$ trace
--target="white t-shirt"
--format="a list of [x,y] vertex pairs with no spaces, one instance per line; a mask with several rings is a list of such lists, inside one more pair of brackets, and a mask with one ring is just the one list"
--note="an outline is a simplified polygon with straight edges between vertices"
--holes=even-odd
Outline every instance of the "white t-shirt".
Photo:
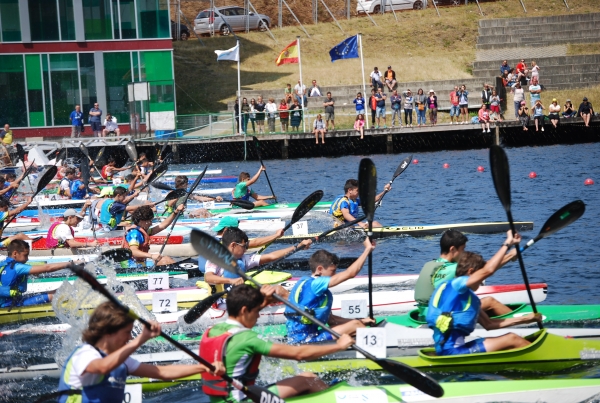
[[119,128],[118,127],[117,121],[116,117],[112,117],[111,120],[112,121],[109,121],[105,119],[104,124],[106,130],[110,131],[114,131]]
[[378,69],[378,71],[375,71],[371,72],[370,77],[378,81],[381,81],[381,73]]
[[536,64],[536,66],[532,67],[531,72],[531,76],[534,77],[539,77],[539,68]]
[[304,85],[300,86],[300,84],[296,84],[294,87],[294,92],[298,95],[304,95],[306,88],[306,86]]
[[[85,344],[74,353],[71,360],[72,364],[72,368],[69,379],[67,383],[74,389],[80,389],[86,386],[93,385],[99,383],[104,375],[100,374],[84,373],[90,363],[95,360],[103,358],[99,351],[89,344]],[[124,363],[127,367],[128,373],[130,374],[138,369],[141,363],[129,356]]]
[[64,178],[65,179],[62,179],[59,186],[60,190],[70,190],[70,183],[68,179]]
[[53,231],[53,235],[58,241],[63,243],[74,238],[68,225],[64,223],[63,223],[56,226]]
[[322,95],[318,87],[312,87],[310,92],[310,96],[313,97],[318,96],[322,96]]
[[[245,266],[245,270],[246,272],[255,267],[260,265],[261,254],[254,254],[252,255],[244,255],[241,260]],[[205,265],[206,273],[212,273],[220,277],[224,275],[225,269],[224,269],[209,261]]]

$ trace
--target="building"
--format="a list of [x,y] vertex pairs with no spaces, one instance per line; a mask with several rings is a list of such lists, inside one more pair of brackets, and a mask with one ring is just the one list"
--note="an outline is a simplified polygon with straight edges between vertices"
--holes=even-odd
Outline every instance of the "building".
[[[143,131],[148,112],[161,112],[175,119],[175,95],[169,8],[168,0],[0,0],[0,126],[9,123],[14,130],[15,137],[41,137],[70,136],[70,114],[76,104],[80,104],[87,124],[87,113],[96,101],[103,111],[102,121],[107,111],[117,118],[122,133],[130,132],[130,121],[139,121]],[[129,102],[128,85],[133,82],[148,82],[150,100],[142,102]],[[88,125],[84,134],[91,135]]]

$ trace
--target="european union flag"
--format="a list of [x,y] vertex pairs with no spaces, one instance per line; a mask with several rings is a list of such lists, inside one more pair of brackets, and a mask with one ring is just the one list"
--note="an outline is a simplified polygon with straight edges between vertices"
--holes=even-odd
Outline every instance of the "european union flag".
[[332,48],[329,53],[331,57],[331,61],[333,62],[336,60],[341,59],[358,58],[358,37],[357,35],[346,39],[339,44]]

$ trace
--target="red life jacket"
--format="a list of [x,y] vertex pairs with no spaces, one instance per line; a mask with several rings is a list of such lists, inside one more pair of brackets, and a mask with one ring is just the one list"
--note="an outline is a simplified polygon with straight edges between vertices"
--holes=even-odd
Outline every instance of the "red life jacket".
[[[150,237],[144,229],[140,227],[135,225],[130,225],[126,230],[122,240],[121,248],[131,249],[130,248],[129,244],[126,238],[128,232],[134,229],[139,230],[142,234],[144,238],[144,242],[138,247],[140,251],[148,253],[150,249]],[[134,258],[137,262],[142,263],[146,263],[146,258]]]
[[[251,330],[242,328],[233,328],[219,336],[213,337],[209,337],[208,335],[212,327],[205,331],[200,343],[199,350],[199,356],[210,362],[214,362],[216,353],[216,359],[225,362],[225,352],[228,341],[235,335],[241,332]],[[202,390],[206,395],[211,396],[225,397],[229,395],[230,387],[227,382],[220,377],[214,375],[209,372],[202,373]],[[262,356],[259,354],[253,356],[243,375],[234,377],[246,385],[253,385],[259,373],[258,367]]]
[[[54,231],[57,226],[63,224],[68,226],[64,221],[55,221],[51,226],[48,231],[46,239],[46,247],[50,249],[57,248],[61,248],[69,245],[60,241],[54,236]],[[69,226],[72,236],[74,236],[74,229]]]
[[[110,180],[112,177],[113,176],[108,174],[107,169],[110,166],[108,165],[104,165],[101,171],[101,176],[108,180]],[[112,174],[112,170],[111,173]]]

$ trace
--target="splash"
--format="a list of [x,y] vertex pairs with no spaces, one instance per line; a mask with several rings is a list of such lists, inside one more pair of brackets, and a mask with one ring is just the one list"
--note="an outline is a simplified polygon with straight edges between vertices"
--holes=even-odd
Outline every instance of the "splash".
[[49,214],[44,213],[40,205],[39,204],[37,208],[38,210],[38,217],[40,224],[39,229],[42,230],[47,230],[50,228],[51,224],[51,218]]

